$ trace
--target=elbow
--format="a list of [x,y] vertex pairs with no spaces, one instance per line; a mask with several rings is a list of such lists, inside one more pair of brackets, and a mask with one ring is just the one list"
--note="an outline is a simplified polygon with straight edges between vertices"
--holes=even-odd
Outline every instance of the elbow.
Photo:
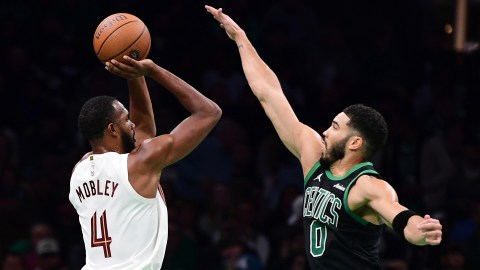
[[221,108],[217,105],[216,104],[215,116],[216,122],[217,122],[221,119],[222,113],[223,113]]
[[208,113],[209,117],[212,119],[215,124],[219,121],[222,115],[222,110],[216,103],[212,101]]

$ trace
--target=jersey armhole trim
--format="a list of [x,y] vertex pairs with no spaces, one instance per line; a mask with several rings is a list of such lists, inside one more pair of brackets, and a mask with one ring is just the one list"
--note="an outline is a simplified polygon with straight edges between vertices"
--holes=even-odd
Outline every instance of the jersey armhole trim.
[[304,187],[305,187],[308,181],[308,180],[313,174],[320,166],[320,162],[318,160],[314,165],[309,171],[304,179]]
[[128,193],[132,195],[134,199],[140,202],[149,204],[154,203],[157,199],[158,201],[159,192],[157,187],[157,190],[155,198],[148,198],[144,197],[137,192],[133,187],[128,176],[128,160],[129,153],[126,154],[126,157],[122,157],[126,159],[125,164],[126,164],[125,169],[126,167],[126,175],[127,177],[124,179],[126,183],[125,182],[126,187],[125,188]]
[[[358,174],[352,182],[348,185],[344,194],[343,201],[344,206],[347,213],[348,214],[355,220],[362,225],[366,226],[367,225],[372,223],[365,220],[356,214],[349,208],[348,201],[348,196],[350,189],[360,176],[367,174],[379,175],[378,174],[375,170],[365,170]],[[372,224],[372,225],[376,225],[374,224]]]

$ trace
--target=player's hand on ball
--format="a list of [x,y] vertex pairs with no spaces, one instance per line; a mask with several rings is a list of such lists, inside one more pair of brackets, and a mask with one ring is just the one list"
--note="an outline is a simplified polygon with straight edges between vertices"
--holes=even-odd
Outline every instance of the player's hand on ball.
[[146,59],[138,61],[130,57],[125,55],[123,58],[124,63],[118,61],[113,59],[105,63],[105,69],[113,74],[129,79],[132,79],[138,77],[144,76],[148,76],[153,66],[155,65],[153,61],[149,59]]

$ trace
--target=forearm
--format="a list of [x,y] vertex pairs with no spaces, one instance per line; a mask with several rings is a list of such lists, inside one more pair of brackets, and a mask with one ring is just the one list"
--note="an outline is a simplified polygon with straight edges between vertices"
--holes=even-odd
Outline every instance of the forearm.
[[156,128],[154,116],[153,109],[150,96],[148,90],[144,77],[137,77],[139,78],[128,79],[127,82],[129,90],[130,102],[130,118],[132,122],[136,124],[137,129],[141,129],[152,137],[156,135]]
[[186,110],[193,114],[200,113],[214,114],[218,113],[219,109],[218,105],[195,89],[195,88],[190,85],[183,80],[167,70],[157,65],[153,69],[149,76],[158,83],[171,93],[173,94]]
[[262,60],[246,35],[244,31],[240,31],[236,36],[235,41],[239,51],[243,70],[250,87],[257,98],[262,102],[268,95],[269,91],[282,91],[280,83],[276,75],[264,61]]

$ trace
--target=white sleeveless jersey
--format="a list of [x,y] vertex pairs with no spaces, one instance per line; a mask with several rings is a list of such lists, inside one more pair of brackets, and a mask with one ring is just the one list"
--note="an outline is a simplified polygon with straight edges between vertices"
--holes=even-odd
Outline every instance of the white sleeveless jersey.
[[120,154],[112,152],[97,155],[93,155],[78,163],[71,175],[69,199],[78,213],[86,252],[86,265],[81,269],[86,270],[107,269],[112,270],[153,269],[157,270],[161,268],[167,242],[168,228],[168,220],[167,211],[160,185],[155,198],[145,198],[138,194],[131,185],[128,178],[127,163],[128,154]]

